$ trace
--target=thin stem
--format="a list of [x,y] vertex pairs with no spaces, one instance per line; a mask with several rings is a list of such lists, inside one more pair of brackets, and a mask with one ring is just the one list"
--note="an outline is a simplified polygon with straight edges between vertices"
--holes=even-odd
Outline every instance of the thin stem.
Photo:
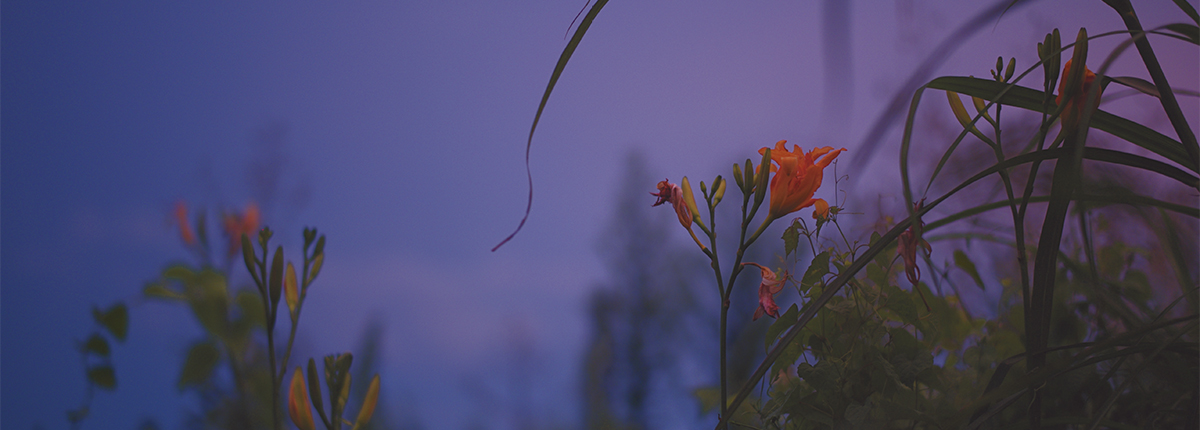
[[285,349],[278,375],[278,380],[282,381],[288,369],[288,364],[293,346],[294,340],[298,327],[299,319],[309,283],[307,281],[311,262],[307,254],[308,250],[304,249],[304,264],[302,269],[301,284],[298,300],[296,306],[295,315],[291,315],[291,326],[286,348]]
[[277,378],[273,332],[270,321],[274,319],[272,313],[269,294],[269,288],[270,288],[266,262],[269,255],[266,242],[262,242],[263,257],[259,264],[260,278],[263,283],[262,287],[260,291],[263,296],[264,309],[267,320],[265,322],[267,326],[266,333],[268,348],[272,392],[272,429],[281,429],[280,423],[279,396],[279,378]]
[[[721,300],[721,305],[719,329],[719,360],[721,416],[725,417],[727,413],[726,407],[727,403],[726,343],[727,320],[729,305],[729,291],[722,283],[722,275],[719,262],[719,256],[717,252],[715,208],[710,199],[708,199],[710,222],[713,226],[712,231],[708,233],[712,251],[705,250],[711,261],[711,265],[718,285],[718,289]],[[745,214],[745,203],[749,201],[744,196],[743,211],[743,217]]]

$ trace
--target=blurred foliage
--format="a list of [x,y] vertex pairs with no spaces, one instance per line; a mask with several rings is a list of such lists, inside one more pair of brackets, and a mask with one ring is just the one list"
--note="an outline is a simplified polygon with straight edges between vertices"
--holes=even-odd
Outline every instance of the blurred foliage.
[[[306,227],[299,277],[292,262],[285,263],[283,248],[277,246],[268,268],[267,259],[272,230],[260,227],[257,207],[251,203],[244,212],[222,214],[222,227],[229,246],[214,246],[209,239],[206,211],[200,210],[193,221],[183,203],[178,203],[174,213],[181,241],[201,263],[195,265],[181,262],[168,265],[156,280],[144,286],[143,295],[148,299],[186,305],[204,332],[188,348],[175,383],[179,391],[194,393],[200,401],[200,412],[186,421],[189,428],[253,429],[284,429],[281,391],[307,291],[323,268],[325,237]],[[317,408],[326,429],[341,429],[351,387],[350,352],[326,357],[326,385],[331,409],[327,415],[322,408],[321,384],[316,382],[314,361],[309,360],[311,390],[289,390],[288,406],[292,409],[307,408],[310,400]],[[108,361],[110,346],[105,337],[96,332],[80,345],[91,386],[111,390],[116,388],[115,370]],[[121,303],[104,310],[92,310],[97,324],[119,341],[125,340],[130,319],[126,305]],[[365,390],[356,390],[356,404],[360,405],[353,428],[366,428],[374,412],[379,392],[379,376],[373,375]],[[212,262],[224,260],[227,268],[240,253],[256,289],[230,287],[228,272],[214,267]],[[279,309],[286,311],[291,324],[285,347],[276,347],[275,326]],[[87,415],[91,394],[91,388],[83,406],[67,413],[70,422],[77,427]],[[314,429],[312,421],[295,424],[303,429]],[[251,244],[250,234],[257,236],[258,250]],[[286,306],[278,307],[282,299]]]

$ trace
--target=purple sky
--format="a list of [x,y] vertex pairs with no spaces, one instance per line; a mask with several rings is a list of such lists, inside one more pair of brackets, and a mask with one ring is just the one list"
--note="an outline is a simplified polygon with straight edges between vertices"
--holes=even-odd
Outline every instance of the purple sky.
[[[710,178],[781,138],[808,146],[845,146],[853,154],[866,129],[911,71],[948,32],[983,7],[975,2],[855,2],[851,11],[852,87],[847,112],[824,113],[819,3],[702,1],[612,2],[600,14],[557,85],[533,143],[534,209],[525,230],[496,254],[488,251],[517,224],[525,205],[524,146],[530,122],[581,1],[488,2],[482,1],[310,3],[306,2],[123,2],[119,4],[12,0],[2,5],[2,348],[2,428],[67,427],[63,415],[83,396],[84,382],[72,343],[90,333],[90,306],[124,299],[132,303],[130,340],[113,352],[121,387],[94,399],[90,428],[131,428],[147,417],[173,429],[192,402],[173,389],[182,353],[199,328],[182,307],[137,301],[143,284],[169,261],[187,257],[166,217],[177,198],[214,209],[241,207],[252,197],[245,180],[259,130],[286,124],[283,201],[264,215],[289,250],[297,250],[302,226],[318,226],[328,237],[326,265],[305,309],[300,343],[314,356],[355,348],[368,318],[385,324],[383,389],[391,402],[407,401],[427,429],[462,429],[475,407],[462,388],[466,382],[500,370],[509,344],[523,338],[533,347],[539,371],[534,402],[542,424],[576,424],[578,358],[587,334],[585,300],[593,284],[606,279],[594,243],[609,221],[626,153],[637,148],[658,176]],[[1019,8],[966,41],[935,74],[986,76],[997,55],[1016,56],[1020,70],[1033,63],[1036,43],[1056,26],[1069,41],[1081,25],[1096,33],[1123,28],[1116,14],[1098,1],[1054,1]],[[895,137],[870,166],[848,167],[851,192],[898,196]],[[1195,46],[1159,38],[1175,86],[1197,89]],[[1185,20],[1170,0],[1137,4],[1146,27]],[[1111,108],[1167,131],[1164,119],[1133,106]],[[1130,50],[1110,74],[1146,77]],[[1107,55],[1117,39],[1093,42],[1092,55]],[[1195,98],[1181,99],[1195,126],[1200,109]],[[304,205],[287,204],[288,190],[307,190]],[[926,94],[927,109],[945,109],[941,94]]]

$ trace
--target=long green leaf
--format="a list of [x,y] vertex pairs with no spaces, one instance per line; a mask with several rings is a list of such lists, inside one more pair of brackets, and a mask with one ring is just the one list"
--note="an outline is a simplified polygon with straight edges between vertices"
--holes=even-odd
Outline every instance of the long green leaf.
[[532,139],[538,123],[550,96],[557,82],[571,57],[595,18],[608,0],[598,0],[587,13],[574,34],[562,52],[553,72],[540,102],[528,136],[525,157],[528,185],[528,192],[527,207],[525,213],[516,229],[492,249],[493,253],[510,240],[521,230],[528,219],[531,211],[533,198],[533,188],[531,171],[529,162]]
[[1200,25],[1200,14],[1197,13],[1196,9],[1189,4],[1186,0],[1173,0],[1176,5],[1186,14],[1198,25]]
[[[1090,125],[1091,127],[1108,133],[1151,151],[1194,172],[1200,173],[1200,165],[1189,157],[1182,143],[1135,122],[1097,109],[1091,116]],[[1044,110],[1042,103],[1044,93],[1034,89],[977,78],[967,77],[940,77],[930,82],[926,87],[952,91],[977,97],[986,100],[995,100],[999,103],[1046,114],[1053,114],[1051,110]]]

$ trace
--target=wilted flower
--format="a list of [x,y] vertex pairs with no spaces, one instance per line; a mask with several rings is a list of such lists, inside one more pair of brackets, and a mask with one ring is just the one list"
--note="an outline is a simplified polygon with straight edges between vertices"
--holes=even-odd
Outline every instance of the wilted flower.
[[[920,277],[920,271],[916,261],[916,251],[918,247],[924,248],[927,255],[931,252],[931,247],[929,243],[922,238],[922,234],[924,223],[919,216],[915,223],[906,230],[900,234],[898,241],[898,252],[904,261],[907,279],[915,286],[918,282]],[[920,211],[923,206],[924,198],[919,202],[914,204],[914,211]]]
[[[681,224],[689,233],[698,245],[703,249],[707,249],[699,240],[692,229],[692,224],[694,219],[693,210],[696,206],[689,189],[686,190],[675,184],[671,183],[667,180],[662,180],[657,185],[658,193],[651,192],[651,195],[655,196],[659,199],[651,206],[656,206],[666,203],[670,203],[674,209]],[[687,185],[687,180],[685,176],[684,180],[685,188]]]
[[180,200],[175,205],[174,214],[176,221],[179,225],[181,238],[186,245],[193,245],[196,241],[196,237],[189,223],[186,204],[184,201]]
[[244,234],[253,237],[258,228],[260,215],[259,211],[256,205],[252,202],[247,207],[243,214],[233,213],[227,214],[223,216],[224,226],[224,230],[229,239],[229,255],[234,255],[241,250],[241,236]]
[[[779,166],[772,165],[771,170],[777,171],[770,183],[769,219],[773,220],[813,205],[822,199],[814,199],[813,195],[820,186],[823,178],[823,171],[845,148],[834,150],[830,147],[815,148],[806,153],[797,145],[793,145],[793,150],[789,151],[785,149],[786,140],[780,140],[771,151],[772,161]],[[763,147],[758,153],[764,154],[767,148]]]
[[762,280],[758,291],[759,299],[759,306],[756,310],[753,316],[753,320],[756,320],[764,315],[768,315],[779,318],[779,307],[774,301],[773,296],[781,291],[783,286],[782,280],[777,279],[776,275],[772,270],[757,263],[750,262],[741,264],[744,266],[751,265],[760,268]]
[[693,216],[684,200],[682,189],[677,185],[664,180],[657,184],[658,193],[651,192],[651,195],[655,196],[659,199],[651,206],[658,206],[664,203],[670,203],[673,207],[681,224],[690,231],[692,223]]
[[[1061,114],[1062,130],[1074,130],[1078,125],[1079,120],[1084,110],[1086,102],[1095,79],[1095,74],[1084,65],[1082,78],[1077,87],[1070,89],[1066,88],[1067,82],[1071,72],[1072,60],[1068,60],[1065,64],[1062,74],[1063,78],[1059,83],[1059,89],[1056,104],[1060,106],[1065,106]],[[1095,102],[1099,104],[1099,94]]]

